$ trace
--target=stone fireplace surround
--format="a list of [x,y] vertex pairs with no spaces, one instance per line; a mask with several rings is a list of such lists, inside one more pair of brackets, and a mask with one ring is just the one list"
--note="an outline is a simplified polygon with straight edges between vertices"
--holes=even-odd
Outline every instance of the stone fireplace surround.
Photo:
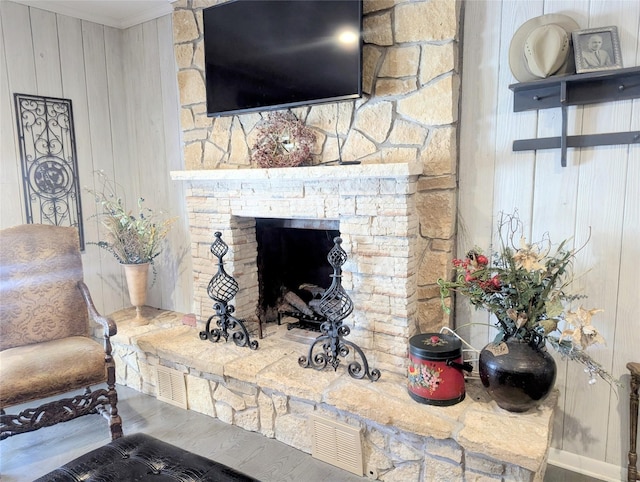
[[315,131],[318,139],[313,165],[336,159],[340,143],[343,159],[376,163],[357,166],[318,166],[279,170],[251,169],[250,150],[261,115],[257,114],[211,119],[206,117],[201,9],[221,0],[178,0],[174,5],[173,28],[180,94],[184,171],[172,172],[172,179],[186,184],[193,260],[194,298],[193,310],[201,321],[214,312],[205,289],[217,266],[209,250],[216,229],[231,247],[224,266],[238,281],[241,289],[234,302],[240,317],[253,318],[258,295],[255,218],[337,219],[347,255],[343,281],[356,309],[344,322],[353,328],[348,338],[363,348],[372,366],[383,370],[380,381],[353,380],[340,368],[321,372],[298,367],[297,357],[306,353],[306,346],[281,337],[283,328],[271,325],[258,350],[200,341],[197,329],[180,324],[181,314],[160,312],[149,326],[129,328],[130,311],[117,314],[119,333],[114,339],[119,382],[156,395],[155,365],[165,365],[184,372],[189,408],[310,452],[308,417],[314,413],[361,428],[365,476],[391,482],[526,481],[543,480],[555,395],[537,411],[516,416],[487,401],[476,379],[468,382],[466,400],[452,407],[435,407],[416,403],[407,395],[405,366],[409,337],[418,331],[435,331],[449,321],[442,314],[435,279],[446,274],[454,243],[456,183],[456,130],[458,106],[458,32],[461,2],[453,0],[364,1],[363,100],[293,109],[296,115]]
[[[154,396],[159,392],[157,366],[170,367],[183,375],[188,408],[278,440],[307,453],[312,453],[311,414],[360,429],[365,477],[390,482],[489,481],[542,482],[547,462],[556,392],[539,409],[522,414],[508,413],[489,400],[476,377],[467,380],[465,401],[447,408],[415,403],[407,392],[405,371],[409,337],[416,332],[414,241],[418,231],[414,202],[418,167],[405,163],[394,164],[250,170],[172,171],[172,179],[188,183],[188,202],[194,272],[196,327],[190,326],[188,315],[145,307],[143,313],[150,321],[148,325],[136,326],[134,308],[112,314],[119,331],[112,339],[118,382]],[[307,354],[308,344],[286,338],[287,328],[271,324],[257,351],[223,342],[201,341],[198,334],[213,309],[205,288],[218,267],[209,250],[214,232],[220,230],[231,249],[225,258],[225,269],[236,278],[241,288],[234,302],[239,317],[252,317],[257,300],[255,217],[339,220],[340,230],[349,259],[344,268],[344,285],[354,302],[355,310],[344,322],[353,328],[349,339],[362,346],[372,367],[383,370],[379,381],[353,380],[346,372],[347,359],[334,372],[330,367],[322,371],[299,367],[297,357]]]
[[418,221],[415,203],[417,180],[421,168],[418,164],[396,163],[266,169],[183,171],[172,172],[173,180],[188,181],[187,207],[189,215],[194,273],[194,299],[193,310],[198,320],[206,320],[213,314],[212,301],[207,294],[207,285],[217,270],[216,260],[209,251],[214,232],[220,231],[230,250],[224,259],[225,270],[238,281],[240,290],[233,302],[238,318],[254,320],[259,298],[255,218],[300,219],[316,221],[330,220],[339,221],[339,229],[348,258],[343,270],[343,284],[354,304],[354,311],[345,321],[352,329],[349,339],[364,349],[371,364],[380,364],[402,372],[406,365],[409,338],[418,332],[416,258],[418,231]]

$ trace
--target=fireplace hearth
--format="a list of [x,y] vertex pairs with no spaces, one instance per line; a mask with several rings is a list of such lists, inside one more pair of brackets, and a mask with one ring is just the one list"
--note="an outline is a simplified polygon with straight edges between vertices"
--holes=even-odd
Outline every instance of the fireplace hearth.
[[[541,482],[544,477],[557,391],[536,410],[519,414],[503,411],[489,399],[479,379],[467,379],[465,400],[453,406],[443,407],[417,403],[408,395],[406,371],[384,370],[383,376],[375,383],[344,376],[344,369],[315,371],[301,368],[293,355],[303,353],[307,345],[287,338],[269,335],[262,339],[258,350],[248,350],[231,343],[204,343],[197,338],[197,328],[183,324],[184,314],[144,307],[144,315],[150,322],[144,326],[135,325],[135,308],[126,309],[110,315],[118,325],[118,334],[112,338],[118,382],[154,396],[159,392],[173,394],[174,381],[182,381],[183,392],[175,383],[176,393],[186,393],[188,408],[247,430],[257,432],[308,453],[312,452],[312,432],[309,428],[310,418],[317,416],[361,430],[362,451],[365,472],[371,479],[403,481],[450,480],[500,480],[514,482]],[[172,368],[174,376],[168,381],[166,376],[160,377],[158,367]],[[285,327],[271,324],[268,329],[288,333]]]

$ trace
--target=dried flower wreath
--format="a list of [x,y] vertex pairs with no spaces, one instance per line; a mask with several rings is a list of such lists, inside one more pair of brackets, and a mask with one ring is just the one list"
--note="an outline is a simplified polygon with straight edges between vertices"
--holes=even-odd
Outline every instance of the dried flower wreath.
[[289,167],[299,166],[309,161],[311,157],[311,151],[316,140],[314,132],[306,126],[292,113],[288,111],[272,113],[257,126],[259,135],[257,141],[253,147],[252,160],[262,168]]

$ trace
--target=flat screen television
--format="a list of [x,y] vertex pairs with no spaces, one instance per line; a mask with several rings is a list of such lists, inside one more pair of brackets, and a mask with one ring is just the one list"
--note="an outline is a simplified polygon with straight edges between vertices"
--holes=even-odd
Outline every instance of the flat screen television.
[[234,0],[203,9],[207,116],[233,115],[247,112],[280,109],[310,104],[359,98],[362,94],[362,0]]

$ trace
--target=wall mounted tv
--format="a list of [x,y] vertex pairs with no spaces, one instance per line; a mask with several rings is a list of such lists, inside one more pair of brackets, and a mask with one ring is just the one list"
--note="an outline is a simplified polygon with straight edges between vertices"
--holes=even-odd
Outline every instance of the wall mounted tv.
[[253,111],[281,109],[295,106],[358,98],[362,96],[362,0],[234,0],[203,9],[207,116],[231,115]]

